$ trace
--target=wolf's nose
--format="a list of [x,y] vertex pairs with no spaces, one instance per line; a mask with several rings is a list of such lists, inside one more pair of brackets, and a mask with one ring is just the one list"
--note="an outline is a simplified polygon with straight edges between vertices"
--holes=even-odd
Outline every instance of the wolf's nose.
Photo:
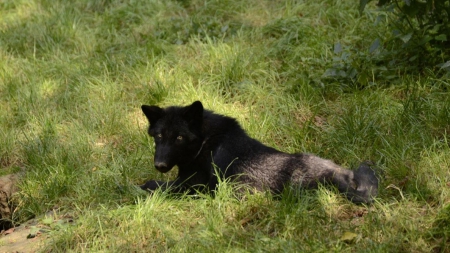
[[155,165],[156,169],[161,170],[163,171],[167,169],[168,166],[167,165],[165,162],[156,162]]

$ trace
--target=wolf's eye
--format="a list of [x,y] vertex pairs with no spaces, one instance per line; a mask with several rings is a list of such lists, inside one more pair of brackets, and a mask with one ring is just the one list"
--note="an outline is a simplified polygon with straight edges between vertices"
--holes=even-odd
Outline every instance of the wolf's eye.
[[162,134],[160,133],[155,136],[158,138],[162,138]]
[[182,136],[178,136],[177,139],[179,141],[183,140],[183,137]]

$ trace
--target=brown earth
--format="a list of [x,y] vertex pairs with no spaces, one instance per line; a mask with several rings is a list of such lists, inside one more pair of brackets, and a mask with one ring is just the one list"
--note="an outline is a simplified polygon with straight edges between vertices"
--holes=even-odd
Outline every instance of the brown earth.
[[48,235],[42,234],[39,230],[35,229],[39,226],[35,226],[38,222],[35,220],[31,220],[17,227],[11,228],[5,231],[0,234],[0,253],[30,253],[39,252],[39,248],[44,245],[44,242]]

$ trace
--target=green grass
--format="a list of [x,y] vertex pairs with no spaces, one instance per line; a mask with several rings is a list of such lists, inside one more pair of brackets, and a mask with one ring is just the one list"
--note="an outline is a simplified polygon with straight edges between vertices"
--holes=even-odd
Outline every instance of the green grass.
[[[51,226],[44,252],[343,252],[445,252],[449,250],[450,150],[448,139],[450,116],[449,82],[433,71],[433,66],[421,75],[400,71],[393,77],[383,75],[378,57],[367,50],[375,39],[389,36],[390,29],[385,22],[376,22],[377,14],[369,8],[360,16],[356,2],[335,0],[311,1],[204,1],[192,0],[80,1],[6,0],[0,4],[0,175],[24,170],[16,200],[17,206],[14,216],[17,222],[38,216],[43,226],[48,226],[48,219],[74,221]],[[370,207],[354,205],[328,187],[310,191],[286,190],[279,199],[265,192],[235,197],[236,185],[223,181],[217,196],[177,197],[158,192],[150,196],[133,186],[149,179],[170,180],[176,173],[160,174],[152,167],[153,143],[146,133],[147,121],[140,111],[140,104],[183,105],[200,99],[207,108],[236,118],[252,137],[286,152],[312,152],[348,167],[354,167],[362,160],[373,160],[383,174],[378,200]],[[359,70],[357,77],[324,75],[328,69],[351,72],[353,67]],[[342,239],[346,231],[357,235],[350,243]],[[342,53],[335,50],[338,42],[344,48]]]

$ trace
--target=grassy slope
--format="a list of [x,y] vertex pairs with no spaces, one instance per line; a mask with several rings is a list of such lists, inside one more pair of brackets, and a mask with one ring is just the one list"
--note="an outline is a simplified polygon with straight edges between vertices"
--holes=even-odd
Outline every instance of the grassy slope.
[[[336,43],[360,52],[360,62],[369,73],[378,66],[370,65],[367,49],[375,38],[390,36],[384,22],[376,25],[374,12],[359,16],[356,5],[350,1],[232,1],[214,0],[168,1],[146,0],[124,1],[69,1],[7,0],[0,3],[0,162],[2,174],[20,170],[26,170],[17,199],[19,205],[15,214],[19,220],[46,213],[54,219],[73,216],[75,224],[52,226],[47,250],[83,252],[178,251],[225,252],[283,251],[420,252],[436,249],[446,250],[445,241],[450,234],[450,190],[449,183],[450,149],[446,138],[450,119],[450,99],[446,92],[449,82],[429,74],[418,77],[399,74],[390,83],[374,74],[370,79],[370,85],[363,89],[347,79],[338,81],[323,78],[326,69],[332,66]],[[384,173],[380,197],[372,207],[355,206],[328,188],[297,193],[286,191],[281,201],[263,192],[238,199],[233,196],[233,185],[224,182],[216,198],[207,197],[174,199],[161,192],[149,197],[132,186],[151,178],[169,179],[175,174],[161,175],[152,166],[152,141],[145,133],[146,121],[139,109],[141,104],[187,104],[198,99],[202,100],[206,107],[237,118],[253,137],[286,152],[312,152],[350,167],[363,160],[374,160]],[[341,238],[346,231],[358,235],[348,244]]]

